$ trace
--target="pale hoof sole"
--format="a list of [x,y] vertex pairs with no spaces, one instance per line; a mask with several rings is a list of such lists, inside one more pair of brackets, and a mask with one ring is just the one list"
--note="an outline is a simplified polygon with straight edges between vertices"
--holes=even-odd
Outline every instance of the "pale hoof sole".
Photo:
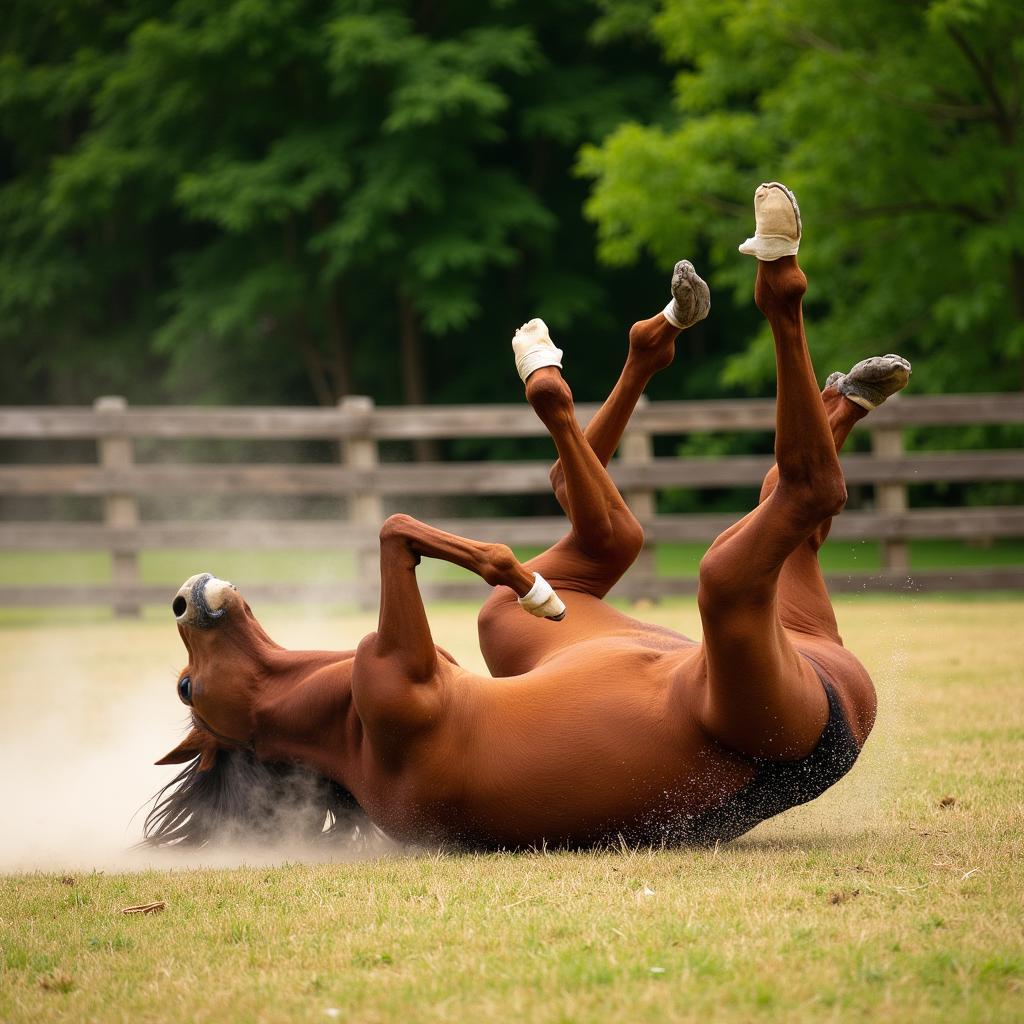
[[674,326],[680,329],[686,329],[708,316],[710,309],[710,291],[707,284],[697,273],[691,262],[687,260],[680,260],[674,267],[671,284],[672,298],[664,311],[665,318]]
[[846,374],[836,372],[830,375],[826,382],[826,387],[833,387],[850,400],[868,410],[875,408],[887,399],[907,386],[912,370],[910,362],[898,354],[888,354],[883,356],[873,356],[859,362]]

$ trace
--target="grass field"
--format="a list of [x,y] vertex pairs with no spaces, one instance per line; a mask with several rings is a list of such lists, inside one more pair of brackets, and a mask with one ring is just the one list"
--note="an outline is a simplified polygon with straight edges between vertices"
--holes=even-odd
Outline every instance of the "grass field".
[[[0,628],[4,676],[0,684],[0,946],[0,1021],[457,1021],[1012,1021],[1024,1019],[1024,875],[1021,865],[1024,800],[1024,599],[973,596],[969,599],[852,597],[836,600],[844,636],[871,669],[880,693],[879,725],[855,771],[813,805],[792,811],[718,851],[633,851],[456,857],[398,850],[368,861],[282,864],[258,849],[227,854],[228,868],[146,859],[123,852],[138,832],[128,817],[168,771],[147,765],[175,741],[182,717],[173,692],[181,645],[169,620],[128,623],[33,620]],[[263,618],[272,635],[290,646],[350,644],[373,625],[368,616],[306,618],[272,608]],[[472,609],[444,605],[431,612],[436,640],[479,669]],[[643,616],[697,634],[696,612],[689,601],[646,609]],[[125,917],[123,907],[165,900],[163,913]]]
[[[345,550],[320,551],[300,550],[229,551],[168,549],[141,552],[140,573],[143,582],[179,583],[183,566],[209,566],[222,578],[253,581],[312,582],[353,579],[356,560]],[[0,551],[0,583],[106,582],[110,580],[110,558],[103,551]],[[1024,540],[1002,539],[983,546],[953,541],[916,540],[909,543],[912,569],[1024,565]],[[824,570],[832,572],[877,570],[881,566],[880,544],[873,541],[846,542],[831,541],[820,552]],[[707,544],[660,544],[657,549],[657,566],[661,576],[695,576]],[[435,560],[425,560],[418,571],[426,578],[454,578],[462,572],[457,567]],[[517,553],[523,560],[537,553],[536,549],[519,549]]]

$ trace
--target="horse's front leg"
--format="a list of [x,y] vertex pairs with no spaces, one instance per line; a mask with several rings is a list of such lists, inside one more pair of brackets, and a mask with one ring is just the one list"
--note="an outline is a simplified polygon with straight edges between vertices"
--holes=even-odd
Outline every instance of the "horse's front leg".
[[517,595],[523,608],[537,617],[559,619],[564,616],[564,606],[543,579],[520,563],[508,546],[498,543],[484,543],[449,533],[421,522],[407,515],[398,514],[388,518],[381,532],[382,558],[385,545],[394,541],[415,558],[413,565],[422,557],[437,558],[459,566],[476,574],[492,587],[507,586]]
[[422,556],[440,558],[474,572],[493,586],[508,586],[519,596],[526,610],[543,617],[561,618],[565,608],[544,582],[522,566],[506,545],[475,542],[431,527],[405,515],[391,516],[380,531],[381,597],[378,630],[363,639],[356,653],[353,680],[353,698],[361,720],[377,738],[375,747],[386,737],[408,737],[408,731],[435,720],[439,688],[443,675],[414,572]]

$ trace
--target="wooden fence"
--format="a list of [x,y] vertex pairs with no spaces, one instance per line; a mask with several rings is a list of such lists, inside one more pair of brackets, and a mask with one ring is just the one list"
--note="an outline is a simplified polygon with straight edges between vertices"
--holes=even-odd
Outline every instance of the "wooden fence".
[[[385,463],[378,456],[381,442],[460,438],[524,438],[545,433],[528,406],[377,407],[366,397],[348,397],[336,409],[231,407],[129,407],[123,398],[106,396],[89,408],[0,407],[0,438],[10,441],[87,441],[95,445],[96,459],[85,464],[0,464],[0,497],[91,496],[102,500],[103,521],[0,521],[0,549],[107,550],[112,558],[112,582],[93,585],[0,585],[0,605],[108,603],[122,614],[135,614],[143,603],[168,601],[171,587],[141,583],[138,570],[139,552],[156,548],[349,549],[358,553],[356,580],[317,587],[282,584],[246,585],[247,597],[277,600],[315,597],[372,604],[377,597],[376,541],[386,502],[400,506],[402,498],[547,493],[547,463],[532,461],[449,462],[433,464]],[[1024,585],[1024,568],[986,568],[908,573],[907,542],[915,538],[985,539],[1024,536],[1024,506],[910,509],[907,486],[924,482],[1024,481],[1024,450],[904,452],[903,433],[908,427],[1024,423],[1024,394],[897,397],[857,426],[871,435],[871,451],[843,457],[848,484],[873,487],[872,507],[848,510],[834,522],[832,537],[881,541],[882,572],[832,575],[828,584],[837,590],[909,586],[919,589],[1014,587]],[[694,590],[695,580],[658,577],[652,555],[657,544],[686,541],[708,542],[737,517],[732,514],[659,515],[655,495],[662,488],[708,488],[758,484],[772,461],[767,455],[680,459],[653,456],[653,437],[695,432],[762,431],[773,427],[774,403],[770,400],[642,403],[612,466],[612,475],[646,528],[646,551],[615,592],[623,596],[655,598]],[[346,497],[349,514],[343,519],[197,521],[185,518],[141,518],[140,498],[177,495],[184,504],[194,495]],[[146,439],[333,440],[342,455],[337,463],[148,463],[135,460],[135,442]],[[526,546],[547,546],[565,531],[561,517],[537,517],[434,520],[443,528],[475,538]],[[479,597],[481,584],[452,581],[423,585],[429,597]],[[581,405],[577,413],[585,423],[597,406]]]

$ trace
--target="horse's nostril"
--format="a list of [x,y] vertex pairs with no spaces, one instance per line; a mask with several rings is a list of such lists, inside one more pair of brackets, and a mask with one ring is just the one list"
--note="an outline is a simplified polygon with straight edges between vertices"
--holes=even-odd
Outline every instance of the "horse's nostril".
[[172,611],[176,618],[180,618],[186,610],[187,606],[187,601],[183,596],[179,595],[175,597],[172,603]]

